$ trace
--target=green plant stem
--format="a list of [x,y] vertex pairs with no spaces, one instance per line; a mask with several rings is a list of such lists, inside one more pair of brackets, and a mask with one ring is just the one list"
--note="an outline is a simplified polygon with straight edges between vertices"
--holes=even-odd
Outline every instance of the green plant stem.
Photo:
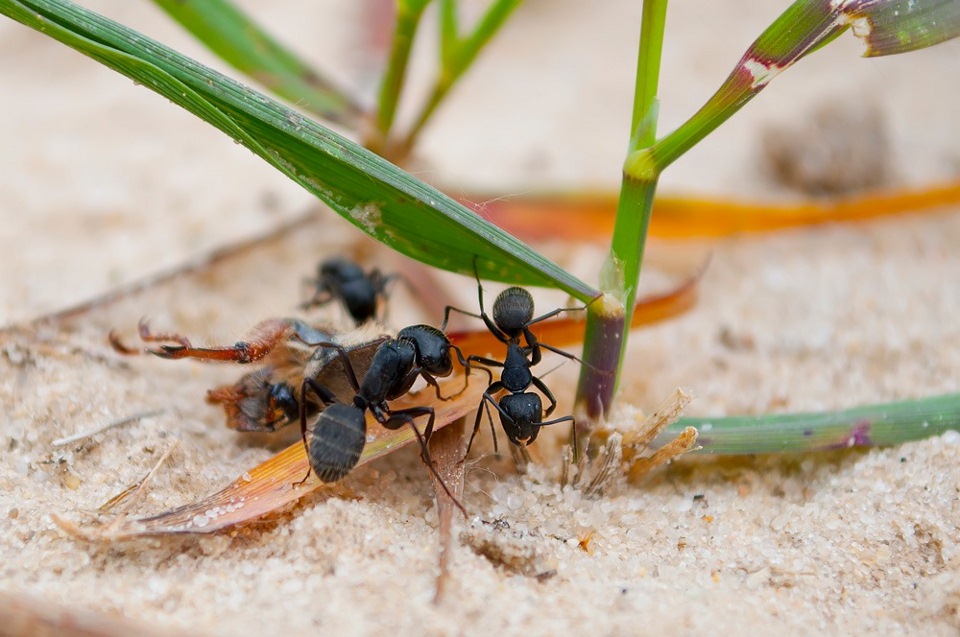
[[[611,407],[622,367],[636,295],[658,176],[639,180],[624,172],[610,252],[601,274],[600,288],[607,298],[605,303],[591,305],[588,311],[584,350],[584,365],[581,370],[576,399],[578,419],[575,435],[584,443],[576,447],[584,450],[590,432],[598,421],[604,417]],[[658,83],[667,4],[667,0],[648,0],[644,2],[638,58],[635,95],[628,155],[653,143],[656,135]]]
[[396,144],[396,150],[391,157],[402,157],[409,152],[422,130],[451,89],[469,68],[483,48],[493,37],[519,5],[522,0],[495,0],[479,21],[471,34],[464,38],[457,40],[455,31],[457,22],[454,3],[445,1],[441,9],[441,67],[433,87],[413,125],[401,141]]
[[657,99],[667,5],[667,0],[649,0],[644,2],[641,29],[631,127],[631,138],[629,151],[648,146],[656,140],[656,119],[649,125],[641,126],[652,110]]
[[370,140],[366,145],[376,151],[383,147],[392,127],[407,68],[414,39],[424,10],[430,0],[401,0],[398,4],[396,24],[391,52],[380,90],[376,123],[376,139]]
[[800,452],[807,452],[875,446],[889,446],[942,434],[949,430],[960,431],[960,393],[857,407],[840,411],[715,418],[694,417],[682,418],[659,436],[654,446],[671,439],[689,425],[698,429],[698,453],[721,455]]

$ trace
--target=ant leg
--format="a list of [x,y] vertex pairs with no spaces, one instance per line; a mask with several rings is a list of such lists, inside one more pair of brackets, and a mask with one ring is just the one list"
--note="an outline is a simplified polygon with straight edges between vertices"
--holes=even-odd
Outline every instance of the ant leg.
[[544,416],[549,417],[555,409],[557,405],[557,401],[552,393],[539,377],[533,376],[532,375],[531,380],[535,387],[541,391],[547,398],[550,402],[550,406],[544,411]]
[[446,305],[444,311],[444,319],[439,329],[445,332],[451,310],[473,318],[482,319],[481,315],[464,310],[450,305]]
[[466,360],[469,362],[476,362],[481,364],[485,366],[504,367],[504,363],[497,360],[479,356],[475,355],[469,355]]
[[541,346],[545,348],[578,361],[583,362],[571,355],[539,342],[529,328],[533,325],[558,315],[565,312],[573,312],[584,311],[595,301],[600,297],[598,296],[588,304],[581,307],[573,308],[558,308],[528,321],[523,329],[524,336],[528,347],[532,349],[532,358],[531,365],[535,365],[541,361],[541,353],[539,349]]
[[374,268],[369,272],[368,277],[373,285],[375,292],[376,306],[378,311],[374,313],[381,315],[378,320],[385,323],[388,318],[389,304],[387,303],[392,292],[388,292],[387,287],[395,281],[400,281],[405,284],[410,291],[411,287],[409,283],[402,275],[396,273],[387,275],[383,275],[378,268]]
[[565,312],[572,312],[585,311],[587,307],[585,304],[585,306],[573,308],[558,308],[530,320],[526,325],[527,327]]
[[306,284],[314,286],[313,296],[299,305],[299,309],[307,310],[313,307],[318,307],[329,303],[340,296],[336,280],[328,275],[319,275],[315,279],[305,279]]
[[508,336],[500,330],[485,312],[483,298],[483,289],[481,284],[476,266],[477,259],[475,255],[473,263],[475,278],[477,282],[478,292],[478,298],[480,310],[480,315],[451,306],[446,306],[444,313],[444,320],[440,329],[444,332],[448,321],[450,311],[456,311],[467,316],[481,319],[491,334],[501,342],[507,344],[509,340]]
[[[466,518],[467,516],[466,510],[456,497],[450,490],[436,468],[430,456],[428,444],[433,432],[435,416],[435,411],[430,407],[414,407],[392,412],[385,422],[380,422],[385,428],[393,430],[398,429],[405,424],[409,424],[417,438],[421,448],[421,458],[447,495]],[[413,419],[428,414],[428,421],[423,433],[418,430]]]
[[495,424],[492,418],[492,413],[491,415],[489,404],[483,401],[484,412],[485,411],[491,431],[492,439],[493,437],[494,454],[499,455],[498,440]]
[[394,387],[391,392],[387,395],[387,400],[393,400],[409,392],[411,387],[418,377],[422,378],[426,383],[434,388],[438,400],[445,401],[451,400],[454,396],[446,397],[442,396],[440,387],[438,382],[434,376],[420,367],[415,367],[398,383]]
[[539,341],[538,346],[547,349],[552,352],[574,361],[585,367],[586,367],[597,373],[602,374],[609,375],[614,372],[611,370],[602,370],[584,361],[578,357],[565,351],[550,345],[540,342]]
[[558,308],[533,319],[528,322],[525,327],[528,328],[534,324],[550,318],[564,312],[572,312],[585,311],[595,302],[602,298],[602,294],[595,297],[588,303],[581,307],[569,308]]
[[481,405],[478,406],[476,419],[474,425],[464,456],[465,460],[472,446],[474,440],[479,430],[484,411],[485,410],[490,424],[494,442],[494,450],[497,454],[497,444],[496,433],[494,425],[487,401],[496,404],[491,394],[491,389],[495,390],[492,393],[496,393],[502,389],[502,385],[499,381],[490,385],[483,395],[481,401]]
[[483,413],[481,406],[485,407],[485,403],[482,399],[480,407],[478,406],[477,412],[473,429],[466,448],[463,459],[460,462],[464,462],[466,459],[472,446],[474,440],[479,430]]
[[425,382],[434,388],[438,400],[444,401],[448,401],[450,400],[460,393],[446,397],[442,396],[439,384],[435,377],[427,372],[424,371],[419,368],[415,368],[413,372],[423,378]]
[[[310,453],[306,435],[307,413],[306,407],[308,390],[312,390],[325,406],[326,406],[338,401],[335,395],[326,388],[311,378],[305,378],[301,386],[301,398],[299,408],[299,416],[301,436],[307,458],[309,459]],[[309,477],[312,470],[311,466],[301,481],[294,483],[294,486],[299,486],[305,483]]]
[[[448,347],[455,352],[458,361],[465,370],[465,380],[463,388],[459,392],[444,400],[448,400],[460,396],[469,387],[469,378],[473,368],[470,362],[480,362],[469,357],[465,358],[461,349],[457,346],[452,344]],[[485,366],[479,367],[488,374],[488,383],[493,381],[493,373]]]
[[[564,422],[570,422],[575,424],[575,416],[569,415],[549,421],[537,423],[537,426],[547,426]],[[579,458],[579,445],[577,436],[573,436],[573,446],[574,458]]]

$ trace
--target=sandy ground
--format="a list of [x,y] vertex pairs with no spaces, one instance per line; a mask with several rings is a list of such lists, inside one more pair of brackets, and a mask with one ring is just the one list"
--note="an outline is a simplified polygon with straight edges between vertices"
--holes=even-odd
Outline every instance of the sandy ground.
[[[238,535],[91,545],[69,538],[52,523],[51,512],[78,521],[147,472],[162,454],[175,447],[137,511],[155,512],[196,500],[241,474],[289,442],[239,436],[223,428],[221,413],[203,403],[205,389],[236,378],[237,370],[115,356],[103,338],[115,326],[131,336],[141,315],[207,342],[231,342],[260,319],[296,312],[302,278],[322,256],[348,251],[391,267],[404,267],[327,212],[295,233],[124,300],[42,328],[29,321],[276,227],[306,211],[311,199],[244,150],[148,92],[16,24],[0,20],[0,247],[5,275],[0,294],[0,402],[0,603],[6,618],[28,607],[94,622],[121,615],[160,634],[224,635],[323,632],[327,634],[695,634],[955,634],[960,626],[960,491],[957,435],[868,452],[678,462],[640,487],[617,483],[597,500],[557,486],[558,458],[549,437],[540,450],[543,462],[524,478],[479,449],[467,475],[464,501],[469,511],[446,600],[432,604],[437,572],[437,520],[429,479],[412,450],[355,471],[333,494],[312,496],[286,519]],[[827,409],[956,391],[960,366],[960,293],[952,277],[960,270],[960,215],[947,210],[905,218],[716,241],[698,307],[684,318],[635,334],[622,402],[649,410],[680,384],[696,394],[689,413],[710,415]],[[600,13],[571,1],[528,3],[447,105],[423,141],[417,171],[427,181],[512,194],[548,187],[617,187],[628,117],[639,3],[613,2]],[[955,179],[960,172],[958,100],[959,43],[897,58],[864,62],[852,37],[803,62],[663,178],[666,191],[700,195],[788,199],[800,196],[778,184],[765,164],[764,139],[809,120],[824,102],[853,114],[865,105],[880,115],[876,128],[852,125],[847,145],[886,167],[885,185],[913,186]],[[669,17],[662,127],[671,128],[703,101],[778,7],[747,0],[709,4],[675,1]],[[286,0],[256,13],[344,82],[369,95],[376,73],[355,3]],[[144,3],[103,0],[88,4],[204,60],[211,59]],[[648,290],[669,280],[674,262],[704,252],[703,244],[654,246]],[[157,408],[161,413],[63,448],[51,445],[58,438]],[[544,247],[577,268],[588,268],[600,250]],[[390,322],[412,321],[416,306],[400,292]],[[567,365],[549,378],[566,395],[576,371]],[[448,292],[471,304],[470,285],[443,278]],[[336,19],[346,26],[318,39],[317,28]],[[741,24],[732,24],[730,8],[742,9]]]

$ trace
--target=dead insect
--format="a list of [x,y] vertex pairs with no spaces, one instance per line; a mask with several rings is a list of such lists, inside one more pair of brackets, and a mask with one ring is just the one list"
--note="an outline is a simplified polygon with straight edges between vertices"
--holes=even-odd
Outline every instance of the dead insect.
[[[551,420],[544,420],[552,415],[557,405],[555,397],[542,380],[531,372],[531,368],[541,361],[543,348],[584,364],[579,358],[552,346],[539,342],[530,329],[532,325],[567,311],[580,310],[584,308],[560,308],[534,318],[534,300],[528,291],[519,287],[511,287],[500,293],[494,301],[492,321],[484,310],[483,289],[478,276],[477,280],[479,303],[482,312],[477,314],[449,306],[445,310],[444,329],[452,311],[481,319],[493,336],[508,347],[504,361],[473,355],[466,360],[490,367],[502,368],[500,379],[491,383],[483,395],[481,403],[484,409],[478,409],[473,431],[467,446],[468,452],[479,429],[483,412],[487,411],[492,426],[489,410],[491,405],[497,410],[503,430],[512,444],[524,448],[536,440],[541,427],[564,422],[574,422],[574,416],[565,416]],[[544,410],[541,398],[537,393],[527,391],[531,384],[549,400],[549,406]],[[494,397],[501,391],[510,392],[498,399]]]
[[[331,342],[313,342],[308,345],[335,351],[343,364],[347,378],[355,392],[351,400],[344,401],[322,383],[311,377],[304,377],[300,394],[304,398],[311,392],[325,407],[308,433],[306,401],[301,401],[300,416],[301,436],[313,471],[322,482],[334,482],[343,478],[356,466],[366,442],[366,423],[365,412],[369,411],[377,422],[387,429],[396,430],[408,424],[414,432],[421,447],[421,458],[453,501],[463,510],[438,473],[430,457],[428,444],[434,428],[435,412],[431,406],[411,407],[397,410],[391,409],[387,402],[408,393],[416,380],[421,378],[434,387],[438,400],[450,400],[442,395],[436,378],[448,376],[453,368],[450,352],[454,351],[469,376],[469,364],[457,347],[451,344],[442,331],[428,325],[416,325],[401,329],[396,338],[380,343],[362,380],[358,381],[349,353],[339,344]],[[415,419],[426,416],[427,420],[422,433],[415,424]]]
[[375,318],[381,300],[386,298],[386,289],[388,284],[395,279],[395,275],[383,275],[377,268],[365,273],[359,265],[345,258],[335,257],[323,261],[318,267],[317,277],[309,282],[315,287],[312,297],[300,306],[304,309],[326,304],[334,300],[339,300],[358,326]]
[[[193,347],[187,338],[175,333],[153,333],[146,322],[140,321],[139,330],[140,339],[148,343],[167,343],[145,351],[159,357],[171,359],[191,358],[203,361],[233,362],[240,364],[261,363],[261,367],[241,377],[237,383],[208,390],[207,401],[222,406],[226,414],[227,426],[241,432],[271,432],[298,419],[301,399],[300,391],[303,378],[312,377],[346,400],[354,391],[345,378],[345,368],[335,352],[319,350],[304,343],[324,341],[336,342],[345,348],[355,369],[363,374],[369,366],[376,349],[385,338],[370,338],[363,334],[345,335],[333,334],[326,326],[310,325],[296,319],[278,318],[260,322],[246,339],[229,346],[205,348]],[[115,333],[111,332],[109,341],[118,352],[129,354],[140,352],[123,344]],[[305,406],[309,414],[315,414],[323,407],[315,401],[308,399]]]

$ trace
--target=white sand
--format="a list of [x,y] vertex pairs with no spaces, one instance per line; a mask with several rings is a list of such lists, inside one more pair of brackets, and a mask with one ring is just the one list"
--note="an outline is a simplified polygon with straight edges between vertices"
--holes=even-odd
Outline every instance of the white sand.
[[[540,448],[545,463],[524,479],[490,457],[480,458],[468,473],[464,502],[474,516],[454,558],[450,593],[439,607],[432,604],[437,570],[437,523],[429,480],[412,449],[354,472],[334,498],[312,497],[284,521],[224,536],[90,546],[67,537],[49,519],[52,512],[76,521],[143,475],[172,444],[179,443],[138,510],[151,513],[199,499],[271,455],[286,443],[238,436],[222,427],[220,412],[202,403],[205,389],[237,377],[237,369],[115,357],[103,337],[114,326],[131,335],[141,315],[207,342],[231,342],[260,319],[295,312],[301,278],[321,256],[357,247],[369,257],[374,247],[329,216],[291,238],[69,322],[61,329],[9,329],[0,336],[0,593],[15,593],[46,608],[123,615],[162,634],[244,635],[291,634],[594,634],[955,634],[960,624],[960,520],[957,435],[868,452],[676,463],[641,487],[619,485],[593,501],[556,486],[557,455],[548,438]],[[0,292],[0,320],[14,326],[269,228],[302,212],[310,199],[242,149],[141,88],[6,20],[0,23],[0,206],[5,283]],[[622,402],[650,410],[678,384],[695,392],[691,413],[712,415],[826,409],[956,391],[960,367],[959,216],[945,211],[905,219],[807,229],[717,242],[696,310],[681,319],[635,334]],[[630,97],[638,7],[594,17],[576,3],[530,2],[441,114],[423,145],[423,177],[472,189],[520,192],[537,185],[616,187]],[[863,62],[855,42],[842,42],[787,73],[712,140],[677,164],[664,183],[672,192],[767,197],[780,193],[760,167],[758,122],[777,125],[808,112],[822,99],[875,102],[887,118],[893,183],[939,182],[960,173],[960,120],[957,116],[958,43],[896,59]],[[717,3],[718,7],[676,2],[669,25],[663,126],[668,129],[706,97],[775,8],[761,2]],[[320,46],[308,26],[321,23],[302,0],[271,8],[273,25],[295,17],[291,37],[308,56],[346,59],[340,79],[370,72],[350,28]],[[91,4],[180,47],[186,39],[143,4],[104,0]],[[166,412],[59,449],[56,439],[159,406]],[[726,19],[720,6],[743,6],[751,23],[708,38],[699,28]],[[704,247],[657,246],[648,286],[665,278],[664,254],[689,258]],[[567,365],[548,378],[566,396],[576,371]],[[0,618],[19,608],[0,596]],[[327,11],[350,14],[349,2]],[[0,633],[17,631],[7,618]]]

